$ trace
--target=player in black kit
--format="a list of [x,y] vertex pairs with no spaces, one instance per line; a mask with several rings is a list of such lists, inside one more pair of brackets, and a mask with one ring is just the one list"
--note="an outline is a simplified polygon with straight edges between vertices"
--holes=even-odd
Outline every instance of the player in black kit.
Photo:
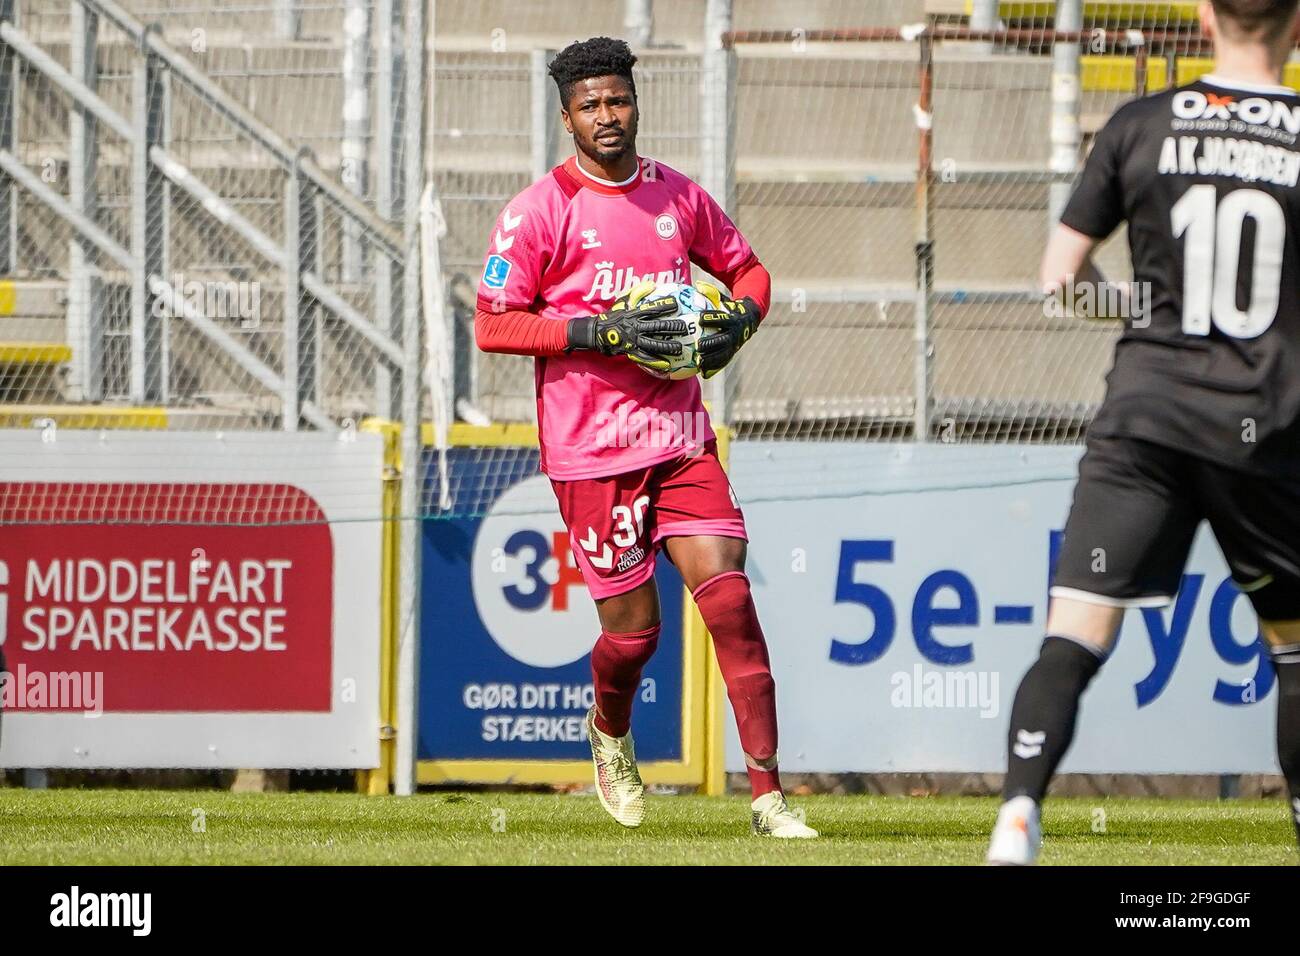
[[1211,0],[1200,7],[1202,30],[1216,41],[1215,70],[1197,82],[1133,101],[1120,108],[1098,135],[1080,180],[1045,253],[1041,273],[1044,290],[1074,305],[1116,300],[1095,290],[1102,279],[1089,259],[1093,248],[1127,220],[1131,255],[1140,311],[1125,307],[1125,326],[1107,382],[1106,398],[1090,430],[1052,588],[1046,633],[1039,657],[1022,679],[1012,708],[1004,798],[988,852],[989,863],[1033,864],[1040,845],[1039,804],[1072,739],[1080,696],[1114,645],[1125,607],[1167,605],[1175,593],[1199,521],[1208,520],[1237,584],[1254,606],[1278,676],[1277,748],[1300,835],[1300,95],[1281,85],[1283,67],[1300,34],[1296,0]]

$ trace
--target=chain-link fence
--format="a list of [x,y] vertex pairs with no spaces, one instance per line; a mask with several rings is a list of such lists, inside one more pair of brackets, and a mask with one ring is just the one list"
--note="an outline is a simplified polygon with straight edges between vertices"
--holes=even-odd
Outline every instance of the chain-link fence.
[[[1038,260],[1062,190],[1067,190],[1090,137],[1119,103],[1134,93],[1161,87],[1195,27],[1185,4],[1143,5],[1088,4],[1071,40],[1056,43],[1042,5],[1001,5],[990,24],[1001,36],[963,40],[974,6],[915,0],[789,4],[739,0],[732,5],[731,211],[774,277],[774,306],[762,332],[731,369],[725,417],[741,436],[778,438],[1078,441],[1102,393],[1103,376],[1116,328],[1046,315],[1036,289]],[[476,19],[461,6],[450,28],[440,24],[434,155],[451,226],[448,257],[462,325],[460,359],[472,369],[461,386],[475,408],[495,421],[528,421],[534,414],[529,361],[476,354],[466,346],[474,283],[493,216],[537,172],[529,165],[531,65],[523,46],[556,40],[554,23],[573,24],[586,35],[612,23],[589,18],[591,3],[548,3],[546,22],[528,16],[529,4],[509,26],[491,4]],[[682,20],[654,5],[655,40],[637,53],[645,153],[672,162],[669,151],[694,133],[701,144],[719,131],[692,127],[701,114],[700,40],[681,34]],[[1071,116],[1077,132],[1064,167],[1053,153],[1053,131],[1062,121],[1052,93],[1061,50],[1074,51],[1079,93]],[[1122,235],[1100,253],[1108,275],[1122,280],[1129,271]],[[923,53],[921,35],[909,23],[951,33]],[[929,153],[925,201],[918,198],[922,147]],[[686,154],[679,161],[688,175],[702,175]],[[928,264],[917,259],[921,244],[929,248]]]
[[[794,5],[765,0],[734,0],[730,178],[733,214],[775,277],[775,306],[762,334],[734,365],[725,414],[742,435],[815,438],[913,438],[917,419],[917,282],[920,44],[915,33],[867,41],[850,31],[924,23],[932,29],[970,25],[990,4],[939,0],[826,0]],[[931,64],[933,290],[927,298],[933,438],[1076,440],[1097,399],[1113,329],[1045,318],[1033,297],[1034,273],[1051,212],[1052,172],[1052,42],[1042,4],[1000,4],[991,23],[1003,39],[936,42]],[[551,162],[568,148],[552,111],[540,124],[533,108],[548,52],[580,36],[604,33],[638,38],[643,151],[701,179],[703,147],[719,130],[703,128],[705,2],[669,0],[637,5],[615,0],[500,0],[436,3],[428,162],[448,224],[442,258],[456,331],[460,412],[500,421],[529,421],[534,413],[528,360],[476,354],[471,346],[473,293],[490,224],[503,204],[538,174],[538,137],[548,138]],[[160,237],[159,262],[238,350],[167,313],[150,344],[167,368],[147,371],[147,400],[173,407],[191,425],[236,420],[267,428],[282,420],[283,395],[265,383],[283,372],[288,286],[267,245],[289,256],[286,195],[294,168],[174,71],[157,71],[153,122],[161,145],[208,193],[189,191],[155,170],[163,194],[145,228]],[[124,8],[293,151],[308,148],[318,167],[390,225],[400,221],[401,181],[399,10],[384,0],[258,0],[217,4],[188,0],[131,0]],[[140,370],[132,371],[130,278],[21,187],[14,190],[7,266],[13,283],[3,340],[30,344],[0,379],[5,401],[143,401]],[[347,316],[302,295],[298,349],[309,370],[300,397],[331,419],[394,413],[394,371],[357,332],[358,318],[392,336],[400,319],[394,260],[325,193],[308,188],[299,213],[309,220],[297,249],[302,268],[330,287]],[[10,56],[17,112],[11,152],[23,167],[126,249],[132,240],[132,144],[21,56]],[[1188,42],[1198,35],[1189,4],[1087,4],[1082,8],[1078,161],[1090,136],[1122,99],[1204,68]],[[85,7],[65,0],[16,0],[15,23],[51,61],[87,82],[113,111],[132,124],[139,42],[115,22],[95,16],[87,47]],[[1118,276],[1128,271],[1121,241],[1114,241],[1101,259]],[[1115,44],[1116,31],[1141,30],[1147,43]],[[266,244],[231,223],[242,218]]]
[[[814,439],[915,438],[947,440],[1077,440],[1097,401],[1114,328],[1045,316],[1034,291],[1037,262],[1054,208],[1095,131],[1122,99],[1205,69],[1189,4],[1085,4],[1072,41],[1057,43],[1042,5],[932,0],[734,0],[731,19],[728,183],[731,211],[775,278],[774,307],[761,335],[734,363],[722,413],[741,436]],[[133,31],[75,1],[16,0],[14,22],[52,64],[85,82],[130,129],[145,128],[174,164],[149,164],[158,197],[135,222],[133,137],[91,114],[28,57],[9,55],[16,113],[11,153],[29,177],[82,213],[116,246],[129,250],[142,227],[160,277],[174,286],[142,343],[131,322],[132,276],[22,185],[10,191],[6,341],[24,344],[0,374],[6,403],[89,401],[165,405],[186,426],[283,427],[287,399],[330,421],[396,413],[397,371],[366,329],[396,341],[402,316],[398,238],[403,204],[400,5],[387,0],[248,1],[132,0],[124,7],[229,102],[173,69],[152,69]],[[549,52],[583,35],[629,35],[638,43],[643,152],[705,182],[706,150],[724,131],[707,127],[706,4],[692,0],[500,0],[435,4],[427,164],[448,226],[441,255],[454,335],[458,414],[476,420],[531,422],[535,413],[529,360],[480,354],[471,346],[474,291],[491,222],[504,203],[570,149],[553,109],[537,112],[551,84],[544,71]],[[1053,153],[1055,56],[1066,46],[1078,55],[1077,137],[1066,169]],[[929,36],[982,23],[997,36],[928,42],[907,24],[926,24]],[[1129,269],[1121,236],[1101,251],[1106,271],[1121,279]],[[338,190],[322,189],[294,163],[301,149]],[[388,231],[380,242],[344,200],[350,195]],[[925,202],[918,198],[922,149],[930,156]],[[148,105],[137,118],[137,83]]]
[[[167,407],[173,422],[184,427],[325,427],[371,415],[394,417],[400,329],[403,137],[393,98],[400,93],[400,33],[392,4],[382,5],[397,55],[374,54],[380,9],[344,2],[297,9],[302,25],[292,36],[278,33],[279,4],[225,8],[208,4],[111,6],[29,0],[14,10],[11,64],[15,93],[0,108],[15,114],[13,155],[19,164],[8,269],[13,297],[3,338],[62,344],[61,362],[13,363],[2,398],[9,402],[110,402]],[[350,11],[365,19],[360,56],[345,65],[337,27]],[[106,240],[98,243],[52,206],[62,202]],[[143,279],[146,317],[133,322],[133,283]],[[103,111],[88,108],[74,86],[99,99]],[[139,276],[133,275],[129,258],[144,257]],[[377,111],[383,123],[357,125]],[[53,320],[64,307],[66,329]],[[305,39],[314,23],[322,38]]]

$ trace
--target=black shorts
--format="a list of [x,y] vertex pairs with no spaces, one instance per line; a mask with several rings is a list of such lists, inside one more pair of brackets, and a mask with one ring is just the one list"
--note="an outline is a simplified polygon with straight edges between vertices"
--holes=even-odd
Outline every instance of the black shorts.
[[1088,440],[1050,594],[1119,607],[1167,605],[1177,592],[1197,527],[1203,518],[1208,521],[1238,587],[1247,594],[1260,618],[1278,621],[1300,619],[1300,472],[1291,480],[1241,472],[1175,449],[1136,439],[1097,436]]

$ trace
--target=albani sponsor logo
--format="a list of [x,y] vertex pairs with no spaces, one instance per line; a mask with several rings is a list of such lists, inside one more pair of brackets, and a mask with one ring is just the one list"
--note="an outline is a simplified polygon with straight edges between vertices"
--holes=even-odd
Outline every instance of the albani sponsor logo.
[[684,269],[679,264],[675,269],[638,274],[632,266],[618,268],[613,261],[602,261],[595,264],[596,271],[589,292],[583,296],[583,301],[604,300],[612,300],[625,293],[644,280],[654,281],[658,285],[671,283],[690,284],[689,266]]
[[1174,95],[1172,107],[1174,117],[1181,120],[1193,121],[1210,120],[1226,121],[1235,119],[1250,125],[1265,126],[1275,130],[1282,129],[1293,135],[1300,135],[1300,106],[1262,96],[1253,96],[1238,100],[1234,95],[1207,94],[1196,90],[1183,90]]

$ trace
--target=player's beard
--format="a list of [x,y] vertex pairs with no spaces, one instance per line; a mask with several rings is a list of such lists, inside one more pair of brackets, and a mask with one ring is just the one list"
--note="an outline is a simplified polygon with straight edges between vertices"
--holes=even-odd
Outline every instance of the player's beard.
[[615,164],[634,151],[635,141],[634,136],[625,131],[622,139],[615,146],[608,146],[593,138],[585,142],[579,142],[580,149],[591,159],[604,166]]
[[578,142],[579,148],[591,159],[602,165],[607,166],[621,161],[624,157],[635,154],[637,131],[637,118],[634,116],[631,122],[621,129],[622,137],[616,146],[606,146],[593,136],[584,142],[580,137]]
[[587,150],[588,156],[604,165],[615,164],[634,151],[634,142],[626,138],[616,146],[610,147],[605,146],[595,140],[591,144],[591,148]]

